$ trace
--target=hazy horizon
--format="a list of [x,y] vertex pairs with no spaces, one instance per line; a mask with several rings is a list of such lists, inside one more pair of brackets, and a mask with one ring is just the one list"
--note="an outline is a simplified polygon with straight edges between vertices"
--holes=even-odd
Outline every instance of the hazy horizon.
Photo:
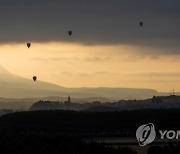
[[[101,86],[97,87],[99,86],[95,87],[91,86],[75,87],[66,87],[59,84],[46,81],[40,80],[39,77],[37,81],[34,84],[32,80],[34,79],[25,77],[15,74],[14,74],[1,65],[0,66],[0,73],[1,79],[0,81],[4,81],[7,82],[8,80],[12,82],[13,80],[13,82],[17,82],[16,84],[18,84],[19,80],[18,82],[16,81],[17,79],[20,80],[23,79],[21,80],[26,80],[32,82],[32,85],[39,84],[38,82],[52,85],[64,88],[74,89],[78,88],[76,89],[81,88],[115,88],[130,89],[139,89],[144,90],[142,89],[146,90],[148,89],[150,90],[154,90],[158,92],[162,92],[164,91],[159,91],[155,89],[151,88],[144,88],[138,87],[140,88],[126,87],[115,87]],[[173,91],[167,91],[167,93],[171,93],[176,92],[178,93],[180,91],[174,91],[174,89],[171,90]]]

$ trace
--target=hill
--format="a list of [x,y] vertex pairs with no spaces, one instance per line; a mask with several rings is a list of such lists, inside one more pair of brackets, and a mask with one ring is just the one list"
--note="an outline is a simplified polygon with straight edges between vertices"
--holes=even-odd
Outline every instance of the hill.
[[85,136],[93,135],[102,137],[109,136],[111,137],[116,136],[120,137],[122,136],[126,137],[127,136],[134,137],[136,129],[141,125],[149,122],[154,123],[157,129],[170,130],[178,130],[180,125],[180,114],[179,109],[156,109],[150,110],[151,109],[147,110],[126,111],[114,112],[87,112],[65,111],[60,110],[52,111],[37,111],[21,112],[9,114],[5,115],[0,118],[0,131],[7,132],[12,132],[16,133],[20,132],[40,132],[66,134],[77,134]]
[[32,98],[41,97],[54,96],[67,97],[67,95],[70,95],[75,98],[85,98],[89,97],[89,98],[93,97],[97,97],[113,99],[139,99],[152,97],[154,95],[158,95],[158,91],[151,89],[142,89],[122,88],[110,88],[106,87],[94,88],[85,88],[87,87],[81,88],[66,88],[55,84],[39,81],[34,82],[30,79],[28,79],[18,76],[12,74],[0,65],[0,95],[1,97],[12,98]]

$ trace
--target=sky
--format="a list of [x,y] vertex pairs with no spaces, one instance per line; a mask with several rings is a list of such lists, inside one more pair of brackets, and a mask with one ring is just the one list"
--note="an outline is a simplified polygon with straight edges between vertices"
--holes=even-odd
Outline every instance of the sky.
[[[34,1],[24,0],[0,0],[0,64],[14,74],[27,78],[32,78],[33,75],[37,75],[39,80],[50,82],[66,87],[117,87],[140,88],[149,88],[164,92],[168,92],[173,90],[180,91],[180,72],[179,68],[180,64],[180,33],[179,29],[180,25],[180,1],[176,0],[103,0],[45,0],[38,0]],[[28,41],[32,44],[30,50],[25,46]],[[72,37],[67,36],[69,29],[73,31]],[[138,25],[140,21],[144,22],[143,28]]]

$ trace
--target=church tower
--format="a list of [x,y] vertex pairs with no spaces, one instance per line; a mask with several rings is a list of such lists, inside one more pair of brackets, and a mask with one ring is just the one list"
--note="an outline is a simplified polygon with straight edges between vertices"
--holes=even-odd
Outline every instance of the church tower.
[[68,103],[71,103],[71,99],[69,95],[68,98]]

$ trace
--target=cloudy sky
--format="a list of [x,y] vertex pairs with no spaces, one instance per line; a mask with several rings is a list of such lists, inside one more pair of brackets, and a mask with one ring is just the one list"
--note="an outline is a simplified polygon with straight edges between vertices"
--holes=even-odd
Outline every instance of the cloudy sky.
[[[0,0],[0,64],[14,74],[28,78],[30,78],[34,75],[38,76],[39,80],[55,83],[67,87],[120,87],[143,88],[152,88],[161,91],[166,91],[168,92],[173,90],[180,91],[180,33],[180,0],[85,0],[38,0],[34,1],[26,0]],[[31,48],[27,50],[26,43],[31,42],[32,44]],[[67,34],[68,30],[72,30],[73,34],[70,38]],[[138,25],[140,21],[144,22],[143,28]]]

